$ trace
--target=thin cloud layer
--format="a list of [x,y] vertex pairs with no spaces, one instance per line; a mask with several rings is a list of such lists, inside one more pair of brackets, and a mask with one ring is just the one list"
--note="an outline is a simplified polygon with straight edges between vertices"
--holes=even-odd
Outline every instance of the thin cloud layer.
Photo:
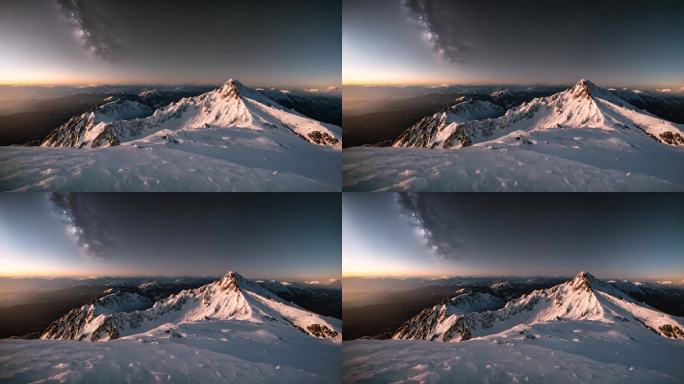
[[103,60],[112,60],[118,52],[119,48],[119,44],[105,20],[96,9],[96,2],[81,0],[57,0],[60,10],[62,14],[74,28],[74,33],[87,51],[94,56]]
[[405,0],[404,5],[410,16],[418,22],[424,30],[426,39],[432,43],[434,51],[436,52],[446,60],[450,62],[457,62],[462,60],[471,49],[465,40],[462,31],[453,15],[458,14],[458,10],[454,9],[456,5],[452,2],[447,0]]
[[81,197],[77,194],[71,193],[51,193],[49,197],[51,205],[55,213],[64,221],[67,226],[67,231],[77,245],[81,247],[88,256],[94,258],[106,258],[110,256],[109,249],[114,243],[109,234],[109,232],[104,224]]

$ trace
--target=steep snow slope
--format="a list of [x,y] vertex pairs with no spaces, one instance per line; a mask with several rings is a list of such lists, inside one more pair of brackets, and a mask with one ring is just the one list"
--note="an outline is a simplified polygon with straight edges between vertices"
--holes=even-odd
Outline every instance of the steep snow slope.
[[100,122],[96,124],[70,124],[71,130],[57,130],[50,142],[67,148],[0,147],[0,190],[13,191],[332,191],[340,189],[341,129],[303,116],[282,106],[258,92],[235,81],[230,81],[222,87],[199,96],[184,99],[157,110],[147,118]]
[[684,152],[682,126],[658,118],[636,108],[612,92],[602,89],[584,80],[566,91],[547,97],[537,99],[510,110],[501,118],[469,121],[457,125],[435,149],[413,148],[351,148],[343,154],[343,189],[353,191],[411,190],[416,191],[684,191],[684,174],[678,170],[684,166]]
[[535,291],[509,303],[500,310],[466,314],[460,318],[437,340],[452,341],[451,343],[418,340],[361,340],[345,343],[343,355],[343,383],[419,382],[426,383],[532,382],[539,383],[625,383],[630,382],[677,383],[684,377],[684,368],[674,360],[684,352],[684,333],[681,329],[684,319],[668,315],[637,302],[613,285],[601,281],[586,273],[581,273],[572,280],[548,289]]
[[395,333],[392,338],[396,340],[430,340],[449,341],[450,336],[449,331],[459,318],[468,313],[496,309],[500,308],[504,306],[504,302],[499,298],[490,294],[477,292],[467,292],[454,297],[450,299],[445,303],[426,308],[414,317],[403,324]]
[[94,133],[99,132],[110,123],[119,120],[124,120],[148,116],[152,114],[152,109],[145,105],[135,101],[116,99],[94,109],[93,111],[84,113],[73,117],[49,134],[41,144],[42,147],[79,147],[92,146],[96,136]]
[[469,98],[461,97],[458,103],[445,110],[426,117],[402,133],[393,143],[393,147],[426,148],[438,148],[444,146],[446,140],[453,135],[458,126],[466,121],[497,117],[503,115],[505,111],[502,107],[488,101],[474,100]]
[[168,323],[174,324],[214,319],[237,320],[270,325],[277,328],[295,328],[311,336],[336,340],[341,340],[341,326],[339,320],[323,317],[302,309],[284,300],[256,283],[252,282],[233,272],[229,272],[226,276],[215,282],[196,289],[186,290],[154,303],[151,308],[141,311],[112,313],[83,317],[72,316],[71,312],[51,325],[42,336],[43,339],[100,340],[116,339],[122,336],[146,332]]
[[135,293],[125,292],[115,292],[101,298],[91,303],[73,309],[59,319],[54,322],[45,330],[41,336],[42,339],[61,339],[84,340],[91,336],[94,329],[101,325],[104,320],[108,316],[118,312],[124,312],[148,308],[153,304],[151,300]]

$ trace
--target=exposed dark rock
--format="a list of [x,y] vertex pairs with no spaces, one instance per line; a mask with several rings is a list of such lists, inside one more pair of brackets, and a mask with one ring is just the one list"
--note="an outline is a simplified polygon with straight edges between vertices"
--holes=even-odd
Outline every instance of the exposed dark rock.
[[315,143],[321,145],[334,145],[339,143],[338,139],[332,136],[327,133],[318,131],[314,131],[309,133],[308,132],[308,137]]
[[684,338],[684,331],[682,331],[682,329],[675,325],[665,324],[659,328],[663,335],[670,338]]
[[308,333],[316,337],[323,338],[334,338],[338,336],[337,332],[324,325],[316,324],[312,324],[307,327]]

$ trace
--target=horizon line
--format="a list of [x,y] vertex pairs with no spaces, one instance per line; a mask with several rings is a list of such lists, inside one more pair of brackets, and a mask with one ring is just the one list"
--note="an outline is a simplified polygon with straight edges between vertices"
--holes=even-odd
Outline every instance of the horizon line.
[[[549,278],[571,278],[575,276],[580,272],[574,274],[564,275],[343,275],[341,279],[389,279],[404,280],[413,279],[436,280],[444,280],[462,278]],[[658,282],[669,281],[674,285],[684,284],[684,278],[654,278],[650,277],[646,278],[614,277],[598,277],[603,280],[617,280],[640,281]],[[592,273],[587,271],[583,271],[595,275]]]
[[[39,275],[0,275],[0,279],[13,279],[17,280],[26,279],[33,279],[52,280],[61,279],[84,280],[91,280],[107,278],[158,278],[162,277],[167,278],[221,278],[226,274],[209,275],[211,274],[201,275],[178,275],[172,274],[168,275],[158,274],[153,275],[59,275],[55,276]],[[306,282],[315,281],[324,282],[336,280],[341,280],[341,277],[297,278],[279,278],[253,277],[249,277],[238,272],[235,272],[250,279],[259,280],[266,280],[299,281]]]
[[[47,82],[25,83],[20,82],[16,83],[4,82],[0,82],[0,87],[20,88],[25,87],[56,88],[62,87],[79,88],[90,88],[105,87],[109,86],[114,87],[139,86],[162,86],[166,87],[177,86],[219,86],[226,83],[230,78],[225,79],[227,80],[214,82],[181,82],[177,83],[161,82],[111,82],[95,83],[91,82],[77,83],[51,83]],[[338,89],[343,85],[339,83],[338,84],[328,83],[316,86],[314,85],[253,85],[248,82],[243,82],[241,79],[231,78],[237,80],[251,87],[260,88],[260,87],[278,89],[300,89],[304,90],[319,89],[322,93],[332,88]]]
[[[342,83],[342,87],[382,88],[384,87],[391,88],[410,88],[414,87],[440,89],[438,88],[463,87],[490,86],[491,87],[508,87],[512,86],[523,87],[532,87],[536,86],[543,87],[565,87],[577,84],[580,80],[574,82],[562,83],[525,83],[515,82],[505,83],[485,82],[479,83],[475,82],[457,83],[355,83]],[[636,90],[648,90],[666,94],[673,94],[684,93],[684,86],[676,86],[678,85],[660,87],[651,85],[647,86],[599,85],[603,88],[610,88]],[[590,79],[586,79],[595,84],[597,83]],[[669,91],[662,92],[665,88]]]

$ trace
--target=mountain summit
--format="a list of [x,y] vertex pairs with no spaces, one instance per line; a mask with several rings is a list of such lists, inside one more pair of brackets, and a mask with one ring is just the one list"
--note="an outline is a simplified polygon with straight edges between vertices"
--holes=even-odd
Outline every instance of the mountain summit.
[[[142,108],[135,105],[123,105],[117,115],[99,119],[84,115],[70,120],[51,133],[41,145],[45,147],[106,147],[141,141],[148,142],[181,143],[185,140],[207,140],[214,141],[228,136],[227,130],[246,129],[259,133],[267,139],[274,141],[284,147],[293,138],[317,145],[337,149],[341,148],[341,131],[339,127],[319,122],[283,106],[263,93],[249,87],[234,79],[230,79],[226,83],[214,90],[198,96],[185,98],[149,113],[129,111],[130,108]],[[206,130],[198,135],[191,134],[202,130]]]
[[496,310],[496,302],[484,297],[479,300],[483,309],[486,304],[495,307],[491,310],[482,310],[475,309],[471,312],[449,314],[435,307],[426,309],[400,327],[392,338],[396,339],[411,339],[449,341],[464,341],[476,337],[494,334],[517,326],[566,321],[593,321],[632,329],[628,332],[649,330],[661,336],[675,338],[684,338],[684,326],[679,319],[656,310],[639,302],[611,284],[603,281],[586,272],[581,272],[573,278],[563,283],[547,289],[537,290],[508,302],[500,309]]
[[589,80],[582,79],[578,83],[564,91],[547,97],[538,98],[509,110],[502,117],[497,117],[495,109],[491,108],[492,117],[484,114],[474,116],[468,120],[450,122],[440,117],[441,123],[434,123],[437,114],[422,120],[404,132],[394,143],[394,147],[453,148],[459,148],[494,140],[506,142],[515,140],[527,144],[535,144],[535,135],[542,135],[546,132],[561,132],[575,128],[596,130],[615,137],[638,148],[646,140],[653,140],[659,143],[676,146],[684,146],[684,127],[664,120],[636,107],[615,93],[597,86]]
[[341,326],[338,320],[317,315],[301,308],[277,295],[263,286],[243,277],[236,272],[230,271],[222,278],[212,283],[195,289],[185,290],[154,303],[150,308],[142,310],[100,311],[94,311],[88,305],[78,308],[51,324],[42,335],[41,339],[61,339],[95,341],[116,339],[124,336],[156,331],[162,326],[211,321],[245,322],[269,327],[276,333],[291,333],[295,331],[313,337],[341,341]]
[[579,98],[588,98],[592,97],[592,93],[600,93],[599,87],[589,80],[582,79],[570,89],[570,92]]

